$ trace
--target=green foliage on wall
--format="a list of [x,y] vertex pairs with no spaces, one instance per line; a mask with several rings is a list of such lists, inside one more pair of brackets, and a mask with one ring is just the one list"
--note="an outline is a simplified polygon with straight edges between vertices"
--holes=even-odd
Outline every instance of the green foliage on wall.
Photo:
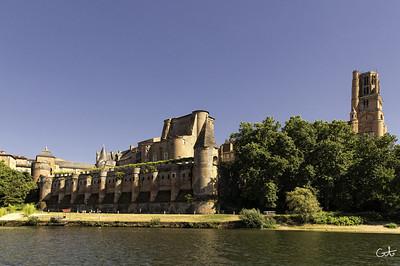
[[125,175],[125,173],[120,171],[119,171],[115,173],[116,180],[122,180]]
[[182,163],[188,161],[190,161],[194,158],[183,158],[179,159],[163,160],[152,162],[147,162],[131,164],[109,167],[111,166],[100,168],[96,168],[88,169],[89,172],[94,173],[98,173],[103,170],[107,170],[111,169],[118,170],[124,171],[122,170],[127,170],[135,168],[139,168],[144,169],[144,171],[148,173],[153,172],[157,170],[157,166],[165,164],[176,163]]

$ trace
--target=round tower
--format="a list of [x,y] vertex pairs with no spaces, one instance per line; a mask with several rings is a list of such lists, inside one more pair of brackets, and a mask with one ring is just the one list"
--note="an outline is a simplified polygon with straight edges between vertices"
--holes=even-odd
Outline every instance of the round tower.
[[196,110],[191,113],[195,115],[196,115],[196,129],[197,129],[196,133],[198,134],[196,134],[198,137],[209,115],[209,112],[204,110]]
[[99,194],[99,203],[103,203],[102,202],[106,194],[106,184],[107,174],[107,170],[103,169],[102,169],[100,173],[100,177]]
[[356,70],[353,71],[352,88],[351,110],[356,109],[357,111],[359,100],[359,78],[360,72]]
[[217,175],[217,171],[214,169],[217,167],[215,162],[217,161],[218,151],[215,146],[214,127],[213,119],[208,117],[205,122],[201,130],[195,145],[194,146],[194,155],[193,178],[192,189],[193,187],[193,194],[196,202],[196,206],[195,208],[197,213],[211,213],[215,212],[214,206],[215,204],[215,186]]
[[39,194],[39,200],[41,208],[42,209],[46,208],[47,207],[45,202],[49,195],[51,195],[52,185],[52,178],[48,176],[41,176],[39,182],[40,193]]
[[51,168],[49,163],[45,162],[38,162],[36,161],[32,163],[32,176],[34,181],[37,182],[41,176],[43,176],[47,177],[51,176]]

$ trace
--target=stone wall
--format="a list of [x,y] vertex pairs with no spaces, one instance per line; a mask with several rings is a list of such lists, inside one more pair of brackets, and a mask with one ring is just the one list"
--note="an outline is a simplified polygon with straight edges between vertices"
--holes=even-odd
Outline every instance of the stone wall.
[[122,212],[147,213],[191,213],[195,212],[210,213],[214,211],[209,205],[202,202],[206,199],[197,200],[193,192],[193,170],[194,162],[193,158],[186,158],[178,161],[154,165],[149,164],[136,167],[117,167],[101,171],[88,171],[78,174],[59,174],[52,178],[43,179],[41,186],[51,188],[41,196],[41,201],[46,202],[47,210],[58,211],[65,208],[70,208],[74,211],[83,211]]

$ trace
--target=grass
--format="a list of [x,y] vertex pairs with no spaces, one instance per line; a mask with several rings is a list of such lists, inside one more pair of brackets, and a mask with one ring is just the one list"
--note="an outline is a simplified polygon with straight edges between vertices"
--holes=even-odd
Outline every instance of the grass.
[[6,208],[2,207],[1,209],[0,207],[0,217],[6,215],[8,212]]
[[389,224],[385,224],[384,227],[388,228],[395,229],[398,227],[396,223],[387,223]]
[[[187,227],[196,228],[200,228],[202,223],[206,223],[212,226],[207,228],[218,228],[218,223],[231,222],[240,222],[239,215],[225,214],[198,215],[188,214],[124,214],[102,213],[81,213],[37,212],[28,218],[22,217],[15,221],[27,221],[27,225],[37,225],[35,224],[50,222],[51,218],[54,220],[77,222],[83,225],[92,226],[97,223],[100,225],[104,225],[116,223],[149,223],[153,227],[157,227],[165,223],[186,223]],[[391,233],[400,234],[400,228],[389,228],[385,227],[385,223],[370,225],[342,226],[314,224],[294,225],[285,225],[279,222],[274,230],[297,231],[312,231],[335,232],[362,233]],[[64,215],[66,219],[64,220]]]
[[30,216],[36,212],[36,209],[34,204],[25,204],[22,209],[22,213],[23,213],[25,217],[29,217]]
[[208,222],[224,222],[239,221],[239,215],[221,214],[203,215],[181,214],[124,214],[102,213],[68,213],[50,212],[48,213],[37,214],[41,222],[42,221],[49,221],[51,217],[62,217],[66,216],[68,221],[90,221],[113,222],[149,222],[157,220],[161,223],[166,222],[189,222],[193,223]]

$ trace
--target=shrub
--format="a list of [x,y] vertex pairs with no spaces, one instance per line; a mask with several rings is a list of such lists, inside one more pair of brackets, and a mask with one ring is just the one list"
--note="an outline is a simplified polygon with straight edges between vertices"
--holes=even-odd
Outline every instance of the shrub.
[[320,213],[313,215],[312,219],[315,224],[330,224],[340,226],[346,226],[359,225],[363,223],[363,219],[359,216],[336,216],[332,213],[324,212],[318,212]]
[[274,219],[275,219],[277,223],[281,224],[294,225],[300,224],[304,221],[303,220],[299,215],[289,214],[276,214],[278,215],[274,215]]
[[255,209],[242,209],[239,217],[241,222],[245,227],[250,228],[271,228],[275,227],[276,222],[273,218],[269,218],[266,220],[264,216],[261,214],[259,210]]
[[392,229],[396,229],[398,227],[396,223],[387,223],[389,224],[385,224],[384,227]]
[[265,219],[265,220],[263,228],[267,228],[271,229],[276,228],[276,220],[274,218],[270,217],[266,218]]
[[49,223],[56,224],[58,224],[62,222],[61,220],[63,219],[59,217],[51,217],[49,221]]
[[22,211],[25,217],[29,217],[30,216],[34,213],[35,213],[36,209],[34,205],[35,204],[25,204],[22,209]]
[[161,224],[160,219],[161,218],[156,217],[158,218],[153,218],[155,217],[151,218],[150,223],[151,228],[153,226],[159,226]]
[[29,220],[25,223],[25,225],[32,226],[37,226],[39,222],[39,218],[35,216],[31,216],[27,219]]
[[8,213],[6,208],[2,207],[4,208],[0,208],[0,217],[6,215]]
[[286,201],[288,207],[290,212],[295,214],[299,214],[302,218],[303,222],[308,222],[312,218],[314,214],[320,212],[321,210],[319,203],[314,193],[309,188],[303,188],[297,187],[291,192],[287,192]]
[[192,194],[186,194],[184,197],[186,202],[189,204],[191,204],[193,202],[193,198]]
[[9,205],[7,208],[7,212],[9,213],[13,213],[17,211],[17,206],[13,205]]

